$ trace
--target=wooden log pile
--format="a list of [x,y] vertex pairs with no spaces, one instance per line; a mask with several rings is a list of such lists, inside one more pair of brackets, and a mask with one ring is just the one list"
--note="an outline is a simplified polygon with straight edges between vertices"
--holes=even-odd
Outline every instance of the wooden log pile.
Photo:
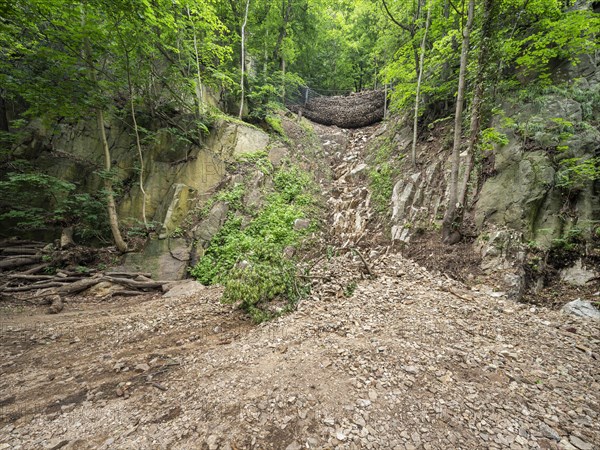
[[150,273],[130,272],[103,272],[93,269],[83,271],[60,269],[51,274],[46,272],[52,263],[44,261],[49,253],[46,243],[14,239],[0,240],[0,298],[6,298],[18,296],[20,300],[36,304],[38,300],[43,304],[51,304],[49,312],[56,313],[62,310],[63,301],[64,297],[78,294],[103,282],[108,282],[121,288],[110,291],[110,296],[132,296],[163,289],[169,282],[152,280]]

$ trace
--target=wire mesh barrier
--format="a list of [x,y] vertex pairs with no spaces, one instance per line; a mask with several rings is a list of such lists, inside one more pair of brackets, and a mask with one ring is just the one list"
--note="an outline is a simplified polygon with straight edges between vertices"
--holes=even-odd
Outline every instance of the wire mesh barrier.
[[317,91],[307,86],[303,86],[286,93],[286,106],[292,111],[298,113],[315,122],[325,125],[334,125],[344,128],[357,128],[367,126],[382,120],[384,116],[385,104],[385,93],[380,90],[375,90],[358,92],[340,91]]

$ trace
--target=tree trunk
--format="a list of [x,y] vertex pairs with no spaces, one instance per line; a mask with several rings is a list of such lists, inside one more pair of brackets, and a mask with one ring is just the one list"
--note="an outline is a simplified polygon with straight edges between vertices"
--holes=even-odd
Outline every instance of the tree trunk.
[[240,80],[241,96],[240,102],[239,119],[241,120],[243,116],[244,103],[245,91],[244,83],[245,77],[245,31],[247,23],[248,15],[250,0],[247,0],[246,5],[244,19],[241,29],[241,82]]
[[197,34],[195,24],[191,17],[189,6],[186,7],[187,11],[187,15],[189,20],[192,24],[193,34],[193,40],[195,56],[196,72],[196,90],[195,88],[198,104],[198,110],[199,118],[201,118],[203,114],[204,104],[203,98],[202,83],[201,72],[197,39]]
[[123,239],[120,232],[112,182],[110,177],[111,163],[111,156],[104,126],[104,118],[103,111],[97,107],[96,114],[97,123],[104,152],[105,166],[105,170],[107,173],[104,182],[107,198],[107,208],[110,227],[117,249],[121,252],[127,251],[127,245]]
[[[480,48],[478,59],[478,68],[475,88],[471,110],[471,118],[469,136],[469,141],[467,151],[467,162],[458,197],[458,203],[463,206],[461,210],[464,215],[467,202],[468,186],[475,160],[475,148],[478,143],[482,111],[481,112],[485,87],[486,69],[488,62],[489,50],[489,46],[491,38],[493,14],[492,15],[493,0],[485,0],[483,6],[483,17]],[[462,222],[462,214],[460,218]]]
[[9,123],[7,115],[6,103],[4,98],[0,92],[0,132],[9,132]]
[[292,4],[291,0],[287,0],[287,7],[286,5],[286,0],[282,0],[282,25],[280,29],[273,55],[274,60],[283,59],[280,54],[282,45],[285,38],[287,34],[287,25],[290,19],[291,12],[292,8]]
[[417,166],[416,165],[416,143],[417,139],[418,117],[418,113],[420,97],[420,93],[423,71],[426,41],[429,26],[431,11],[431,7],[429,7],[427,12],[427,16],[426,21],[425,30],[421,44],[420,52],[419,71],[417,83],[415,103],[414,119],[413,130],[413,136],[411,158],[413,167]]
[[133,86],[131,79],[131,71],[129,55],[128,51],[125,50],[127,79],[130,101],[130,110],[134,127],[134,131],[136,139],[136,145],[140,162],[139,185],[142,196],[142,219],[146,230],[148,227],[146,212],[147,195],[144,188],[144,161],[141,143],[135,110]]
[[60,241],[60,249],[64,249],[72,247],[76,245],[74,239],[73,235],[74,233],[74,228],[71,226],[62,229]]
[[[112,183],[110,176],[111,164],[112,166],[110,150],[107,140],[104,124],[104,115],[101,107],[96,107],[96,118],[100,140],[102,144],[104,154],[106,175],[104,182],[107,198],[107,211],[111,230],[116,247],[121,252],[127,251],[127,246],[120,233]],[[92,57],[92,52],[89,39],[85,36],[82,51],[82,57],[84,61],[88,66],[91,81],[94,86],[98,86],[96,71]],[[86,20],[85,9],[85,4],[81,4],[81,15],[82,29],[85,29]]]
[[470,36],[473,21],[475,1],[469,0],[468,13],[467,21],[463,29],[463,38],[461,52],[459,76],[454,126],[454,139],[452,155],[452,165],[449,183],[449,197],[447,206],[442,225],[442,240],[445,242],[457,241],[454,235],[457,233],[456,226],[456,220],[459,208],[458,201],[458,177],[460,165],[460,155],[462,123],[462,115],[463,111],[466,80],[466,72],[468,59]]

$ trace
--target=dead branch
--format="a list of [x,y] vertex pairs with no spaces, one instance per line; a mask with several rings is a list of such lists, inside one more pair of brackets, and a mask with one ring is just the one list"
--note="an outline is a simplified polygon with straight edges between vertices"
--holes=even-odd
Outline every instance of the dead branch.
[[165,284],[165,281],[152,281],[148,282],[136,281],[130,279],[124,278],[119,278],[106,276],[101,279],[104,281],[108,281],[113,283],[118,284],[135,289],[153,289],[162,288],[162,285]]
[[370,276],[374,276],[374,274],[369,265],[365,259],[360,251],[356,248],[352,249],[359,257],[363,263],[367,271]]
[[150,278],[152,277],[152,273],[140,272],[106,272],[105,275],[110,277],[129,278],[135,278],[139,276]]

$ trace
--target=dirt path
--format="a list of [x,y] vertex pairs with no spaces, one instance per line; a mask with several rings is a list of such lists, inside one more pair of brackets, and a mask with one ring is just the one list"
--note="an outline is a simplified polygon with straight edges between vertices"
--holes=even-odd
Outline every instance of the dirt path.
[[[559,312],[522,305],[474,291],[444,277],[437,277],[402,257],[374,247],[366,257],[375,277],[366,277],[364,263],[352,253],[323,260],[314,268],[315,292],[300,304],[297,312],[260,326],[252,326],[237,310],[219,303],[220,288],[207,288],[190,296],[168,297],[151,296],[100,304],[81,297],[54,317],[29,309],[3,314],[0,325],[0,449],[299,449],[303,448],[380,449],[595,449],[600,448],[600,323],[571,318]],[[336,213],[344,213],[338,245],[354,245],[361,232],[349,225],[369,216],[368,191],[352,206],[352,193],[359,186],[341,174],[358,168],[364,130],[352,133],[324,127],[318,132],[330,156],[336,181],[323,188],[340,191],[331,203],[332,222]],[[359,154],[348,161],[348,147]]]

